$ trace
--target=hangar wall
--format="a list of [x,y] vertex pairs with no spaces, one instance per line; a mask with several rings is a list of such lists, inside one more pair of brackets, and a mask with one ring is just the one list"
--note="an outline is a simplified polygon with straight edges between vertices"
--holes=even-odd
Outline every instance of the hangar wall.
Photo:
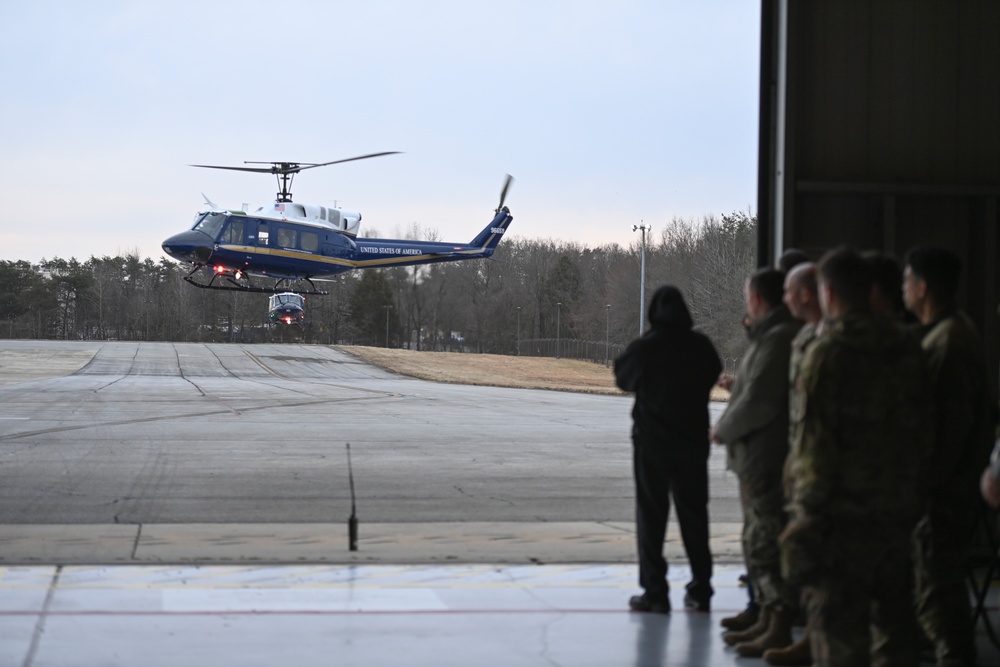
[[998,207],[1000,186],[1000,1],[988,0],[762,0],[762,21],[758,213],[761,224],[758,253],[761,265],[771,264],[784,248],[798,247],[817,257],[826,249],[841,244],[884,250],[902,258],[908,248],[918,244],[942,245],[959,253],[965,264],[961,301],[984,334],[995,389],[998,375],[1000,280],[996,267],[1000,251]]

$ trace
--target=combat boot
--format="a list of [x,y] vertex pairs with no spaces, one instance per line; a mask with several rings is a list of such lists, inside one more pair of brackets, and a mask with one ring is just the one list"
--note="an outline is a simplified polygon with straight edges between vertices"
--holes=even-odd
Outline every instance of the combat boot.
[[792,644],[791,630],[792,626],[792,614],[786,609],[771,610],[766,631],[751,640],[740,642],[735,645],[736,652],[743,657],[761,657],[766,650],[774,648],[784,648]]
[[720,625],[728,630],[739,631],[745,630],[753,626],[758,621],[759,613],[759,608],[755,607],[747,607],[745,610],[734,616],[726,617],[721,620]]
[[734,646],[740,643],[754,640],[759,636],[765,633],[768,630],[770,613],[766,608],[760,611],[756,623],[745,630],[739,631],[730,631],[723,633],[722,638],[727,645]]
[[800,640],[785,648],[772,648],[767,650],[763,653],[763,657],[766,662],[771,665],[789,667],[794,667],[798,666],[807,667],[813,664],[809,635],[807,631]]

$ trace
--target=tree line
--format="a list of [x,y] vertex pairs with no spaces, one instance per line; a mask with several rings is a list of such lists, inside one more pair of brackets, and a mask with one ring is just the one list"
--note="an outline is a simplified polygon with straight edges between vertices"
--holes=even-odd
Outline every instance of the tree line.
[[[674,219],[662,229],[648,232],[644,254],[639,235],[626,247],[613,244],[592,248],[570,241],[510,237],[502,241],[492,259],[350,272],[316,285],[330,294],[306,296],[307,325],[301,327],[268,325],[265,294],[198,289],[182,280],[188,269],[166,259],[141,258],[137,251],[85,260],[0,261],[0,337],[32,339],[238,342],[298,342],[404,347],[415,349],[507,354],[564,353],[577,349],[601,349],[601,344],[619,349],[640,332],[640,265],[645,254],[647,303],[655,287],[668,283],[678,286],[686,296],[697,327],[714,341],[722,357],[738,357],[746,343],[742,325],[744,280],[756,267],[756,218],[745,212],[693,220]],[[436,233],[412,225],[405,236],[435,240]]]

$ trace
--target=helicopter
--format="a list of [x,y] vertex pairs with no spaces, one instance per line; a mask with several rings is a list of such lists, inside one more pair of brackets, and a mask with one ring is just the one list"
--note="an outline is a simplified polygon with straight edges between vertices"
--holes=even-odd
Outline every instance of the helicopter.
[[[198,213],[190,229],[172,236],[162,242],[164,253],[192,268],[183,279],[198,288],[298,295],[325,295],[330,292],[318,289],[314,283],[351,270],[416,265],[487,258],[492,255],[512,220],[509,208],[503,204],[513,179],[508,173],[502,188],[499,203],[490,222],[468,243],[457,243],[357,237],[362,217],[360,213],[339,208],[293,202],[290,188],[295,175],[304,170],[398,153],[393,151],[365,155],[322,163],[274,162],[244,162],[245,166],[191,165],[195,167],[274,174],[280,187],[275,200],[250,211],[224,209],[205,197],[208,209]],[[283,312],[283,301],[269,307],[272,321],[299,322],[304,319],[304,301],[295,313]],[[309,289],[294,289],[304,283]]]
[[303,324],[305,320],[305,297],[292,292],[275,293],[269,297],[269,308],[268,317],[270,322],[275,323],[280,322],[286,324]]

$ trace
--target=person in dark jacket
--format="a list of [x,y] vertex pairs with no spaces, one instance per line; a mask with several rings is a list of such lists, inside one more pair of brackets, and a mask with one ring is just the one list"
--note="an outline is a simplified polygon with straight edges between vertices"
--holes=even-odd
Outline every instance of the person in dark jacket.
[[662,286],[654,293],[648,312],[649,330],[633,342],[615,362],[616,384],[625,391],[634,393],[633,421],[634,471],[636,486],[636,512],[640,586],[645,592],[629,600],[632,610],[665,613],[670,612],[669,589],[666,577],[668,567],[663,551],[671,498],[675,505],[683,543],[693,573],[685,597],[686,606],[702,611],[710,610],[712,561],[709,545],[708,517],[709,395],[722,369],[721,360],[707,336],[692,330],[693,322],[681,293],[675,286]]

